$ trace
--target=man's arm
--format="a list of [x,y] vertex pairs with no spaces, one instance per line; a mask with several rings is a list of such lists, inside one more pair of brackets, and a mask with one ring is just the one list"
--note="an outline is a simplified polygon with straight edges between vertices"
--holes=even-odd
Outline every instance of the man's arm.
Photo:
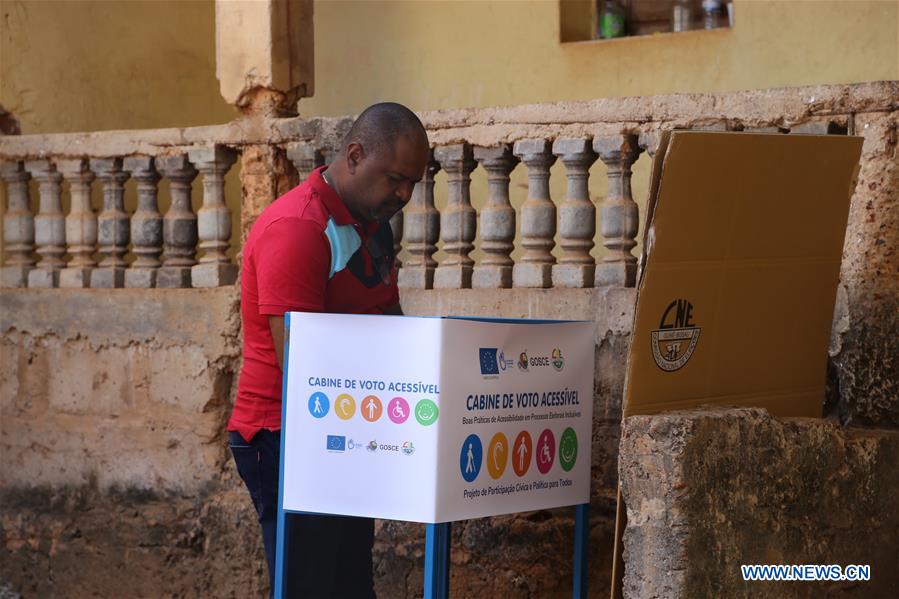
[[284,316],[269,316],[268,319],[272,337],[277,360],[279,366],[283,370],[284,327]]

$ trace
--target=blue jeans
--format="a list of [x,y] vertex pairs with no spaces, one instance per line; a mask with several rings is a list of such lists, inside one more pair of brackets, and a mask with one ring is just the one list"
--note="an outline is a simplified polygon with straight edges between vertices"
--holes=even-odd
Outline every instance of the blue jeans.
[[[288,597],[317,598],[343,597],[365,599],[374,598],[372,559],[374,528],[373,519],[367,518],[303,514],[287,514],[286,531],[291,541],[285,571]],[[280,447],[280,432],[262,429],[248,442],[237,432],[229,431],[229,446],[239,473],[247,488],[257,512],[262,532],[271,589],[274,587]]]

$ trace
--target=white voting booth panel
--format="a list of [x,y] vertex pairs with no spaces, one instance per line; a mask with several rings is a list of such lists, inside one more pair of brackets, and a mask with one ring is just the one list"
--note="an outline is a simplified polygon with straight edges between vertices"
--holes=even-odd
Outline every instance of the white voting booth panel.
[[433,523],[585,503],[589,501],[594,352],[592,324],[579,322],[495,321],[468,319],[290,313],[284,409],[282,509],[293,511],[338,514]]

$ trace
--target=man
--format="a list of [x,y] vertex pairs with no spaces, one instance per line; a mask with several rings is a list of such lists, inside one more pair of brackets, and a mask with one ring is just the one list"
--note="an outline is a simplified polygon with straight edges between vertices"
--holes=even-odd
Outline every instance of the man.
[[[244,249],[241,279],[241,312],[244,336],[243,363],[233,412],[228,424],[229,444],[239,473],[247,487],[260,519],[270,581],[274,585],[284,327],[284,315],[287,311],[400,314],[392,231],[387,220],[410,200],[413,188],[425,171],[429,145],[424,127],[412,111],[399,104],[383,103],[371,106],[357,118],[332,164],[315,170],[308,179],[268,206],[253,225]],[[373,521],[364,517],[290,516],[291,562],[285,568],[290,597],[374,597],[372,565]]]

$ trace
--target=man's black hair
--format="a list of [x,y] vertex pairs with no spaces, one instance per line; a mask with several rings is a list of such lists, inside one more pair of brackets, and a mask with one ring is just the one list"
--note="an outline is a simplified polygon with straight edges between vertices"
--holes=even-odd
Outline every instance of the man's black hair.
[[392,149],[399,138],[405,136],[412,138],[419,136],[426,140],[427,134],[423,125],[417,116],[408,108],[398,103],[385,102],[375,104],[365,109],[354,122],[350,130],[344,138],[342,146],[344,150],[352,142],[360,143],[367,153],[377,153],[385,149]]

